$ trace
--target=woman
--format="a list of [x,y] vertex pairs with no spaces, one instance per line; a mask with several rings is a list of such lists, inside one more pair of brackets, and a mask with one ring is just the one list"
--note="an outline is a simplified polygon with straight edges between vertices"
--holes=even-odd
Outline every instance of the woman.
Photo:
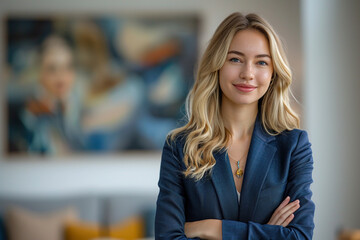
[[160,174],[155,229],[156,239],[186,239],[190,238],[215,239],[312,239],[313,225],[314,204],[311,200],[311,189],[313,163],[312,154],[306,131],[299,130],[299,118],[289,105],[289,86],[292,80],[291,72],[279,39],[273,29],[265,20],[254,14],[244,16],[239,13],[233,13],[220,24],[210,42],[200,63],[195,83],[188,97],[188,121],[186,125],[173,131],[164,145]]

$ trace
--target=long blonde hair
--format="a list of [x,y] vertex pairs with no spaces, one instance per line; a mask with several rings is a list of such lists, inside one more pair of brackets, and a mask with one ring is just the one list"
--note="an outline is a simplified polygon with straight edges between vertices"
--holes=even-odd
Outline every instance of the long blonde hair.
[[226,148],[231,136],[229,131],[227,131],[224,125],[220,110],[221,104],[221,90],[219,84],[219,70],[225,62],[230,43],[237,32],[247,29],[256,29],[265,35],[269,43],[274,69],[272,81],[268,90],[259,102],[261,111],[261,119],[264,129],[270,134],[275,135],[280,133],[285,130],[290,130],[299,127],[299,119],[296,113],[291,109],[289,101],[289,86],[292,81],[292,75],[280,40],[270,24],[256,14],[249,14],[245,16],[237,12],[230,15],[218,26],[201,59],[194,84],[187,98],[186,104],[186,108],[188,120],[187,124],[170,132],[171,140],[174,140],[180,134],[186,137],[184,148],[184,163],[187,168],[184,172],[185,176],[200,180],[216,163],[212,152]]

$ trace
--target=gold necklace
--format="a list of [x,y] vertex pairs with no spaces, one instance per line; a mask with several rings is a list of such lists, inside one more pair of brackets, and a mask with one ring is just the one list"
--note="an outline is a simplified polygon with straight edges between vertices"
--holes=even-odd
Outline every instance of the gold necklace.
[[[237,169],[235,174],[237,178],[241,178],[244,174],[244,170],[240,168],[240,160],[238,160],[237,163]],[[233,159],[236,159],[232,157],[229,153],[228,151],[228,156]],[[241,158],[242,159],[245,155]]]

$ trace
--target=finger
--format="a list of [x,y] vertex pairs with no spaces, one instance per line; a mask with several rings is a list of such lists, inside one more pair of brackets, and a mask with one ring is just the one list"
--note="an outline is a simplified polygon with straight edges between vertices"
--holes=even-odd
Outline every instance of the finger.
[[[289,208],[285,211],[280,214],[276,222],[276,225],[282,225],[284,221],[286,221],[287,218],[297,210],[298,210],[300,206],[298,203]],[[287,205],[286,209],[288,207]]]
[[275,220],[277,220],[277,217],[276,216],[280,210],[288,204],[290,200],[290,198],[291,197],[287,196],[280,205],[276,208],[271,217],[268,223],[269,224],[273,225],[275,224]]
[[279,210],[279,215],[286,213],[288,211],[295,206],[299,205],[299,200],[296,200],[292,202],[286,205],[286,206]]
[[276,214],[278,212],[290,202],[290,198],[288,195],[278,207],[275,211],[274,214]]
[[280,224],[282,225],[280,226],[287,227],[290,222],[294,219],[294,214],[291,214],[291,215],[287,217],[287,219],[282,223],[284,224]]
[[276,224],[279,225],[291,214],[295,212],[300,206],[299,204],[299,200],[297,200],[288,204],[277,212],[273,219]]

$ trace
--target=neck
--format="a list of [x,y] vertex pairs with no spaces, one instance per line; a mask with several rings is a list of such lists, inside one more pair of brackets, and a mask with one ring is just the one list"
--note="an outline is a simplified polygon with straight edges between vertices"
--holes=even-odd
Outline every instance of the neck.
[[240,140],[246,138],[251,137],[253,131],[256,118],[258,111],[258,104],[257,102],[250,104],[235,104],[223,98],[221,108],[221,112],[225,127],[231,134],[233,140]]

